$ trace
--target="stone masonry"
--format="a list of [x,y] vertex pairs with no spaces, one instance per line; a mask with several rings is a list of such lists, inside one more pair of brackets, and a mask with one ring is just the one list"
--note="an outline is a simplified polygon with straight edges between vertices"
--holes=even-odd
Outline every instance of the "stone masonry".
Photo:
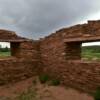
[[6,30],[0,30],[0,42],[10,42],[11,48],[11,57],[4,58],[2,59],[1,57],[0,62],[0,85],[7,84],[7,83],[16,82],[30,77],[34,75],[36,75],[40,72],[39,67],[39,65],[41,61],[38,60],[40,60],[39,45],[39,41],[30,40],[16,35],[15,32],[10,31]]
[[49,36],[48,36],[41,40],[40,44],[41,58],[44,67],[43,69],[44,73],[48,74],[52,77],[59,78],[57,79],[61,80],[62,84],[65,84],[66,86],[70,86],[81,90],[85,92],[92,92],[96,90],[96,88],[100,86],[100,62],[90,61],[91,62],[85,61],[84,62],[81,58],[81,47],[82,43],[86,42],[99,41],[100,41],[100,21],[88,21],[88,23],[86,24],[78,25],[67,28],[62,29],[58,31],[57,31]]
[[100,62],[94,61],[83,61],[81,58],[81,44],[85,42],[100,41],[100,21],[88,21],[88,23],[80,25],[76,25],[71,27],[62,29],[46,37],[36,41],[24,38],[16,35],[15,32],[10,31],[6,30],[0,30],[0,41],[3,42],[10,42],[11,46],[11,57],[3,59],[0,59],[0,84],[6,84],[12,82],[20,81],[20,80],[28,78],[34,75],[45,74],[47,74],[52,77],[60,80],[62,84],[79,89],[85,92],[94,92],[98,86],[99,88],[100,86]]

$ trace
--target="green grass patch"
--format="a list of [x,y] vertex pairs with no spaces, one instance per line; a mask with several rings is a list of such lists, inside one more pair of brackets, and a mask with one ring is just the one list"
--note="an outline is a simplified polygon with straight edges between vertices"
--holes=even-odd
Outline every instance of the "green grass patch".
[[49,76],[47,75],[40,75],[39,77],[39,81],[42,83],[47,83],[45,82],[49,81]]
[[100,60],[100,46],[85,46],[83,47],[82,48],[82,55],[81,53],[82,57],[82,58],[86,58],[88,60],[92,60],[97,59],[95,60]]
[[54,80],[51,80],[51,85],[56,86],[60,85],[60,80],[56,79],[52,79]]
[[94,95],[92,96],[94,96],[94,100],[100,100],[100,87],[98,88],[97,89]]
[[9,51],[7,52],[0,52],[0,57],[4,57],[11,56],[11,52]]
[[39,78],[40,83],[44,84],[45,83],[49,84],[47,85],[58,86],[60,84],[60,80],[52,78],[47,75],[40,75]]

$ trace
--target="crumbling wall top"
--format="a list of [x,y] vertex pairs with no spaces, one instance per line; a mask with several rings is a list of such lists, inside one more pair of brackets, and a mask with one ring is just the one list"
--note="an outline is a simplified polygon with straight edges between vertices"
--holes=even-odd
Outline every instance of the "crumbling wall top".
[[98,21],[88,21],[88,22],[84,24],[80,24],[65,28],[63,28],[48,36],[44,38],[44,40],[47,39],[53,38],[57,38],[58,37],[62,39],[60,40],[64,40],[66,42],[86,42],[91,41],[89,42],[94,41],[100,41],[100,20],[96,20]]
[[15,32],[7,30],[0,29],[0,42],[18,42],[29,41],[29,39],[24,38],[17,35]]

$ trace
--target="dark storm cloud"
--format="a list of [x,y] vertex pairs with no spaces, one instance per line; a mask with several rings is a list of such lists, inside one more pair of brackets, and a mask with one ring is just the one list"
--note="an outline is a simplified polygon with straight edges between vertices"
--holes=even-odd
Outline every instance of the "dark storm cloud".
[[31,38],[37,38],[47,34],[59,28],[64,26],[68,26],[77,22],[79,22],[85,20],[88,16],[97,12],[99,12],[100,8],[100,0],[0,0],[0,27],[9,28],[7,29],[15,30],[20,33],[21,33],[21,35],[27,36]]

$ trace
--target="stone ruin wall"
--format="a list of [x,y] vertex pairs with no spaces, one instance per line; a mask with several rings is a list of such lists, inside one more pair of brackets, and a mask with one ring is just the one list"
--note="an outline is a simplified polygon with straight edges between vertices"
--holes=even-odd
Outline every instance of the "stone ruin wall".
[[[49,36],[37,41],[29,40],[30,41],[16,42],[11,42],[11,47],[12,55],[11,59],[0,59],[0,85],[5,84],[10,82],[14,82],[28,78],[34,75],[45,74],[43,73],[48,74],[52,77],[54,77],[62,81],[61,82],[61,83],[67,86],[73,87],[84,91],[85,92],[93,92],[99,85],[100,87],[100,62],[92,62],[82,61],[81,58],[81,46],[82,42],[86,42],[91,40],[89,39],[92,35],[95,41],[100,35],[100,21],[93,21],[86,24],[73,26],[69,28],[67,28],[60,30],[55,33],[54,33]],[[65,40],[76,38],[78,37],[81,39],[86,39],[85,41],[81,41],[67,42]]]
[[3,85],[9,83],[16,82],[21,80],[26,79],[33,76],[33,75],[37,75],[40,71],[40,68],[39,67],[41,62],[40,60],[39,45],[40,44],[39,41],[36,41],[25,39],[21,41],[21,39],[16,39],[16,36],[14,39],[14,36],[10,35],[13,37],[11,38],[9,33],[9,36],[6,34],[5,36],[4,33],[2,34],[6,37],[2,38],[4,39],[0,38],[0,40],[5,41],[9,41],[7,42],[12,41],[10,42],[11,46],[11,57],[3,58],[5,59],[0,58],[0,85]]
[[85,92],[92,92],[96,90],[96,88],[100,86],[100,62],[94,62],[82,61],[81,58],[81,49],[82,41],[77,42],[68,42],[68,43],[64,41],[64,39],[73,38],[79,37],[82,38],[86,38],[86,40],[82,42],[87,42],[90,37],[93,36],[93,37],[98,36],[100,35],[100,21],[98,22],[92,21],[94,22],[89,22],[88,24],[78,25],[65,29],[63,29],[54,33],[51,35],[41,40],[41,43],[40,48],[42,61],[44,65],[44,73],[48,74],[52,77],[59,78],[57,79],[61,80],[62,84],[66,84],[64,85],[69,86],[76,88]]

